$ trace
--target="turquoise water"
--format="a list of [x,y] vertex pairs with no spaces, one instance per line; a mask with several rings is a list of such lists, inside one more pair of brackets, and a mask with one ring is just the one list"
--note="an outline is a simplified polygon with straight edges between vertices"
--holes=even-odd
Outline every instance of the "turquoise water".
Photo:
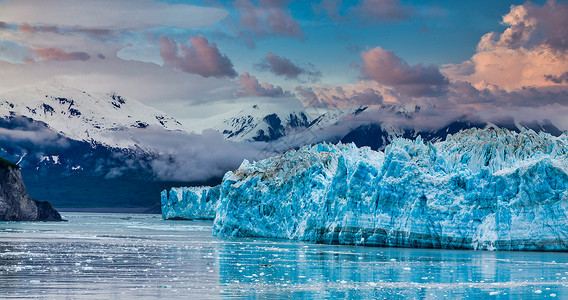
[[101,299],[155,298],[164,299],[217,299],[234,298],[257,299],[304,298],[310,299],[353,298],[391,299],[398,298],[437,299],[442,298],[499,299],[568,298],[568,253],[497,252],[406,249],[398,248],[370,248],[347,246],[317,245],[298,242],[261,239],[228,239],[211,237],[211,222],[193,221],[162,221],[159,215],[64,213],[67,223],[0,223],[0,298]]

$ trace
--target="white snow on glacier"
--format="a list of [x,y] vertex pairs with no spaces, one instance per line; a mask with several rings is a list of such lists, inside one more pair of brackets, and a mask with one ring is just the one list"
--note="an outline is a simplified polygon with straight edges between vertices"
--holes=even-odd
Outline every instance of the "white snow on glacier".
[[212,202],[211,217],[215,214],[214,234],[222,236],[249,236],[294,239],[322,243],[386,246],[464,249],[531,250],[568,250],[568,136],[565,132],[560,138],[526,129],[518,133],[502,129],[471,129],[449,136],[446,141],[431,144],[416,140],[396,139],[383,152],[347,145],[318,144],[290,151],[280,156],[251,163],[244,161],[236,172],[227,172],[221,184],[213,190],[203,188],[185,192],[184,188],[162,193],[162,207],[165,218],[183,217],[193,214],[202,215],[203,195],[212,195],[208,199]]

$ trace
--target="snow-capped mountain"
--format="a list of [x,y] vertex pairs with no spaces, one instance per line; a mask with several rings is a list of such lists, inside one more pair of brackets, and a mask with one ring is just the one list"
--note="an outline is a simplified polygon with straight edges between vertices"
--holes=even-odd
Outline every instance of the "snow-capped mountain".
[[134,145],[134,141],[114,138],[114,133],[132,129],[145,128],[150,126],[167,130],[183,130],[182,126],[178,121],[164,113],[134,100],[126,98],[111,92],[103,94],[96,94],[78,89],[60,86],[42,85],[22,89],[6,93],[0,95],[0,117],[7,118],[13,116],[24,116],[36,121],[43,122],[52,130],[74,140],[98,143],[113,147],[126,148]]
[[287,106],[274,104],[256,104],[245,108],[232,115],[226,117],[211,128],[223,134],[226,139],[238,142],[250,142],[259,141],[266,142],[273,141],[296,132],[312,128],[321,128],[332,125],[349,114],[356,113],[359,109],[325,109],[297,107],[291,108]]
[[[211,128],[223,134],[226,139],[239,142],[252,142],[257,141],[268,142],[275,141],[286,136],[302,134],[312,130],[312,134],[317,131],[325,131],[328,127],[341,125],[352,120],[362,113],[387,113],[405,118],[411,118],[420,111],[420,107],[412,105],[384,105],[376,107],[366,107],[366,106],[347,108],[309,107],[299,107],[289,108],[285,106],[272,104],[256,104],[241,110],[233,115],[229,115]],[[341,136],[322,135],[322,138],[330,138],[339,139],[349,131],[335,133]],[[403,132],[393,127],[389,133],[394,136]]]
[[[558,136],[562,132],[549,122],[518,123],[513,120],[498,123],[476,122],[463,118],[436,130],[419,131],[395,125],[399,121],[411,121],[422,116],[420,107],[409,105],[404,106],[386,105],[376,107],[336,108],[303,107],[299,104],[267,103],[250,106],[205,120],[200,128],[212,128],[220,133],[188,134],[189,129],[165,113],[115,93],[94,93],[80,89],[47,84],[0,94],[0,155],[19,164],[31,195],[58,205],[72,206],[76,203],[81,206],[112,206],[118,203],[125,206],[151,206],[158,203],[156,196],[163,188],[190,183],[181,181],[190,179],[192,183],[219,182],[223,173],[237,166],[246,154],[255,159],[262,159],[289,149],[322,142],[353,142],[358,146],[369,146],[373,149],[383,149],[397,137],[414,138],[419,136],[428,141],[444,140],[446,136],[468,128],[504,127],[517,131],[523,126]],[[183,177],[179,165],[187,162],[203,168],[203,152],[212,152],[209,161],[215,161],[213,171],[206,176]],[[233,149],[233,145],[240,152],[228,153],[218,149]],[[202,146],[213,147],[215,151],[204,151]],[[101,198],[101,191],[110,196]],[[80,190],[69,187],[83,186]]]
[[[94,93],[80,89],[47,84],[6,92],[0,94],[0,154],[20,165],[29,193],[34,197],[52,202],[55,206],[88,207],[110,207],[119,206],[148,208],[157,205],[156,195],[170,183],[157,179],[150,164],[160,155],[148,144],[141,144],[137,137],[145,132],[164,136],[168,133],[175,135],[184,129],[180,123],[165,113],[129,98],[113,93]],[[105,194],[113,196],[100,196]]]
[[211,121],[213,129],[221,133],[228,140],[238,142],[271,142],[276,150],[280,151],[320,142],[333,142],[354,143],[359,147],[368,146],[375,150],[382,150],[395,139],[401,137],[413,139],[419,136],[424,140],[433,142],[445,140],[448,135],[457,133],[461,130],[473,128],[505,128],[518,132],[524,128],[532,129],[537,132],[546,132],[556,136],[562,135],[562,131],[549,121],[518,122],[510,117],[490,122],[464,116],[451,120],[446,124],[436,128],[425,130],[419,130],[401,124],[412,124],[412,119],[425,117],[421,114],[421,107],[416,105],[386,105],[366,107],[346,108],[300,107],[289,108],[281,105],[259,104],[248,107],[233,114],[223,116],[219,119]]

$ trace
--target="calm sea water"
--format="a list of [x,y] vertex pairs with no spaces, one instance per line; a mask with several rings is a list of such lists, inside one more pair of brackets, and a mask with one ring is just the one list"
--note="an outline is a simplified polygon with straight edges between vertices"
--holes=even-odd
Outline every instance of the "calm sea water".
[[66,223],[0,223],[0,298],[107,299],[151,298],[216,299],[234,298],[259,299],[300,298],[317,299],[370,298],[374,299],[413,298],[425,299],[444,298],[555,298],[559,299],[568,298],[568,253],[453,251],[320,245],[277,240],[240,238],[236,239],[211,237],[212,222],[182,221],[164,221],[157,215],[65,213]]

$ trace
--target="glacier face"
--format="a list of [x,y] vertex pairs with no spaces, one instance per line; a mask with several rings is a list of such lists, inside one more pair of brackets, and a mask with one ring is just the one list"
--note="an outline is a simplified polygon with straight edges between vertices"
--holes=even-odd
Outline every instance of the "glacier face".
[[[219,186],[213,234],[223,236],[251,236],[294,239],[321,243],[430,248],[520,250],[568,250],[568,138],[566,134],[559,137],[527,130],[517,133],[502,129],[471,129],[449,136],[447,140],[433,144],[396,138],[382,153],[349,145],[318,144],[290,151],[280,156],[252,163],[245,160],[236,172],[228,172]],[[179,204],[187,205],[200,202],[178,198]],[[162,210],[174,210],[165,205]]]
[[161,192],[161,199],[162,215],[163,219],[180,219],[197,220],[214,219],[219,196],[219,186],[213,187],[189,187],[171,188],[169,192],[165,190]]

